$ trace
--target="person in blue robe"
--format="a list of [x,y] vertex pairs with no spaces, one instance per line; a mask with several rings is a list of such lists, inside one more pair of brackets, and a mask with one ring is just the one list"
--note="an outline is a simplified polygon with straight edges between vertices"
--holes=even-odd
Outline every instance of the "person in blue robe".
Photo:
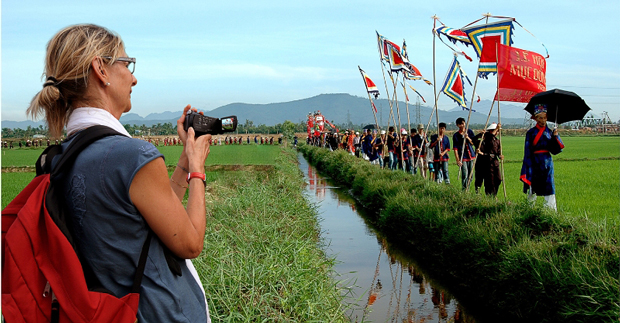
[[533,119],[536,120],[536,126],[530,129],[526,134],[523,162],[520,179],[524,184],[524,193],[527,193],[530,200],[535,201],[537,195],[545,198],[545,205],[557,211],[555,195],[554,174],[553,160],[551,155],[555,155],[561,152],[564,147],[564,145],[556,129],[552,130],[547,127],[547,106],[543,104],[539,104],[535,108]]
[[448,153],[450,150],[450,141],[447,135],[445,135],[446,124],[442,122],[438,124],[438,133],[431,136],[429,148],[433,149],[435,176],[436,183],[440,183],[444,182],[449,185],[450,183],[448,168],[449,155]]

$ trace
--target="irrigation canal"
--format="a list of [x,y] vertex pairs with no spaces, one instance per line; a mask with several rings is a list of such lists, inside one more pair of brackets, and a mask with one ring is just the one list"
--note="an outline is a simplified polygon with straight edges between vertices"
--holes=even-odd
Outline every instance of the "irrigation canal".
[[306,191],[310,201],[317,204],[320,218],[321,234],[327,245],[326,255],[337,258],[335,268],[340,285],[350,291],[347,298],[347,314],[354,322],[477,322],[474,318],[467,314],[465,308],[438,283],[429,279],[427,274],[421,271],[415,261],[395,246],[389,245],[381,235],[373,229],[366,216],[370,211],[366,209],[351,196],[348,190],[337,187],[333,182],[322,176],[299,154],[299,166],[304,174],[307,184]]

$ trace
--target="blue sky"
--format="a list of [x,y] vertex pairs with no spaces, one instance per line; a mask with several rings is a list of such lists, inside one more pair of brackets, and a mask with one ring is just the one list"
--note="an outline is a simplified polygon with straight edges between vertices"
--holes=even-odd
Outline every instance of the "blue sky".
[[[550,57],[547,61],[547,89],[560,88],[580,94],[597,115],[607,110],[613,121],[620,119],[620,48],[614,22],[620,14],[619,1],[520,1],[516,2],[492,1],[338,1],[331,0],[271,1],[49,1],[5,0],[2,4],[2,75],[1,120],[26,121],[25,111],[33,96],[41,89],[45,47],[50,38],[64,26],[79,23],[96,23],[117,32],[124,40],[128,55],[137,58],[135,75],[139,81],[132,94],[132,112],[145,116],[152,112],[179,111],[188,103],[200,109],[210,110],[229,103],[267,103],[297,100],[325,93],[345,93],[367,97],[357,66],[361,66],[380,88],[382,98],[386,97],[377,50],[375,30],[400,45],[406,39],[411,61],[427,79],[433,79],[433,14],[449,27],[459,28],[482,17],[483,13],[513,17],[537,38],[515,25],[513,46],[545,54],[541,42],[547,47]],[[441,85],[452,58],[451,50],[437,40],[436,45],[436,84]],[[496,78],[479,79],[477,90],[482,99],[492,100]],[[433,88],[420,82],[412,84],[428,101],[432,101]],[[439,109],[449,110],[456,106],[447,96],[439,96]],[[467,75],[475,76],[476,64],[459,59]],[[459,46],[474,58],[473,47]],[[466,87],[467,98],[471,97],[471,87]]]

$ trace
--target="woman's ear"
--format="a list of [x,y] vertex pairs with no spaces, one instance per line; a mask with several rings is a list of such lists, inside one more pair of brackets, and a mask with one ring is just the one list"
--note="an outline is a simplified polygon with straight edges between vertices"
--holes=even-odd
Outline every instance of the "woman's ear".
[[106,69],[106,65],[105,65],[100,57],[96,56],[92,59],[91,63],[92,71],[96,79],[100,82],[105,86],[108,81],[108,73]]

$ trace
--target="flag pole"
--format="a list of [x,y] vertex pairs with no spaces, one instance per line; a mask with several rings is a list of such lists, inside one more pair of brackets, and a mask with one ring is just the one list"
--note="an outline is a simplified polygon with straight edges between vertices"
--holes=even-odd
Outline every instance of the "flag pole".
[[[385,75],[384,66],[382,60],[383,60],[381,52],[380,53],[380,64],[382,69],[382,73],[386,90],[386,94],[389,106],[390,106],[390,111],[388,119],[387,128],[389,129],[390,120],[391,122],[392,120],[395,126],[395,122],[393,114],[393,106],[392,102],[390,98],[390,94],[388,89],[386,80]],[[391,74],[391,71],[390,73],[390,77],[393,81]]]
[[367,94],[368,94],[369,101],[371,105],[371,109],[373,112],[374,117],[375,121],[375,124],[378,130],[380,130],[380,128],[378,124],[375,108],[375,107],[371,98],[370,94],[368,90],[368,85],[366,82],[366,78],[365,80],[364,75],[360,66],[358,64],[358,68],[363,79]]
[[[388,122],[389,124],[390,120],[393,124],[395,128],[396,126],[396,120],[392,109],[391,108]],[[392,100],[392,105],[395,101],[395,90],[394,92],[389,100]],[[394,80],[391,72],[388,73],[392,82],[394,82]]]
[[[499,86],[499,67],[498,60],[499,62],[497,42],[495,47],[496,53],[496,68],[497,72],[496,74],[497,86],[497,90],[498,114],[498,125],[501,125],[501,113],[500,105]],[[500,165],[502,181],[503,188],[505,201],[507,198],[506,187],[504,175],[504,162],[503,158],[500,158]],[[500,127],[499,132],[500,152],[500,156],[503,156],[502,149],[503,151],[501,137],[501,126]]]
[[[471,98],[468,116],[465,128],[465,135],[468,132],[471,115],[473,108],[473,106],[476,90],[479,77],[479,72],[481,60],[481,57],[479,57],[479,62],[478,67],[476,71],[476,78],[474,84],[474,86],[472,92],[472,100]],[[490,13],[486,13],[488,14],[485,14],[486,18],[485,22],[485,26],[488,25],[488,20],[490,16]],[[464,140],[463,143],[462,153],[464,154],[465,144],[466,146],[466,140]],[[468,191],[470,182],[467,183],[466,191]],[[459,178],[462,168],[460,166],[459,171]],[[462,159],[463,154],[460,158]],[[486,27],[485,30],[486,32]]]
[[[385,90],[386,88],[386,94],[390,108],[390,115],[393,120],[393,105],[391,99],[390,101],[390,96],[385,75],[385,71],[383,61],[384,60],[382,51],[382,47],[383,43],[382,40],[379,44],[380,36],[377,31],[376,33],[378,38],[378,51],[380,55],[380,63],[382,71],[382,75],[384,80]],[[388,129],[389,127],[390,121],[390,117],[388,117]],[[392,78],[391,74],[391,70],[390,73],[390,78]]]
[[[431,18],[433,18],[433,85],[435,101],[433,112],[436,114],[437,133],[439,137],[439,129],[438,106],[438,95],[436,85],[437,84],[436,79],[436,32],[435,34],[436,23],[439,18],[435,15]],[[429,129],[432,116],[429,120],[429,124],[427,129]],[[434,171],[437,172],[437,170]],[[435,180],[436,182],[436,177]]]
[[[408,122],[408,127],[409,131],[411,130],[410,115],[408,107],[408,95],[407,93],[404,75],[403,76],[403,84],[402,82],[404,92],[406,99],[406,110]],[[410,133],[409,135],[411,135]]]
[[433,18],[433,82],[434,94],[436,98],[435,103],[435,107],[434,109],[436,114],[437,132],[438,134],[439,132],[439,120],[438,113],[437,109],[438,109],[437,99],[436,78],[436,33],[435,35],[436,22],[438,18],[435,14],[432,18]]
[[[490,120],[490,117],[495,104],[495,97],[494,99],[491,106],[491,107],[489,111],[485,125],[483,129],[483,135],[481,139],[482,141],[484,138],[485,133],[486,135],[486,129]],[[468,181],[470,184],[473,177],[473,172],[470,172]],[[478,158],[475,158],[473,163],[472,168],[475,169],[476,161],[477,163]],[[466,189],[466,193],[469,189],[469,184],[468,185]]]
[[396,74],[396,79],[395,81],[392,77],[395,105],[396,105],[398,121],[398,129],[397,134],[400,146],[401,156],[401,163],[400,163],[403,170],[404,171],[406,171],[403,164],[404,163],[404,159],[402,138],[402,134],[399,133],[401,128],[401,121],[400,116],[399,107],[396,88],[398,80],[398,71]]

